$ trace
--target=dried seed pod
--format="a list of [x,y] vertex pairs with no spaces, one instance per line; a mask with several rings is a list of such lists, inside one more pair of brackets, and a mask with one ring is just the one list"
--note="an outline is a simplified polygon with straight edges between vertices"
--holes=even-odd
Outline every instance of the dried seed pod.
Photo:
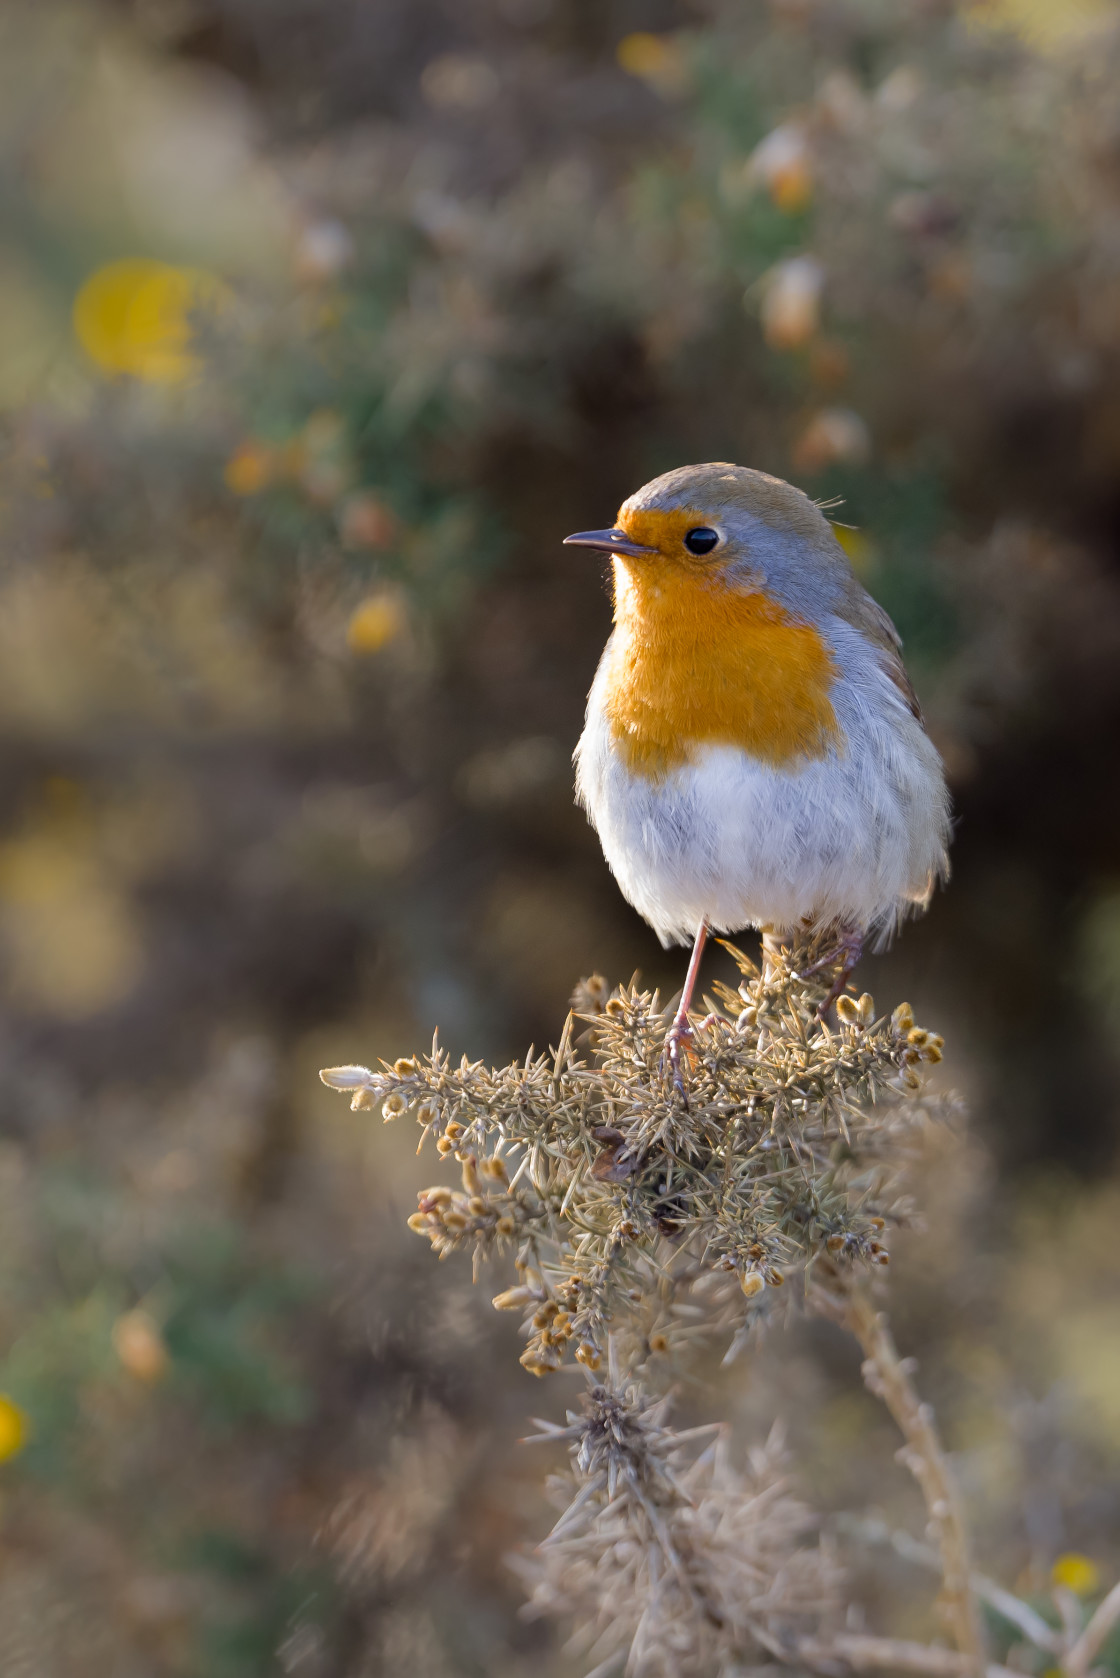
[[649,1348],[652,1353],[659,1354],[666,1353],[669,1349],[669,1341],[666,1333],[658,1331],[650,1335],[648,1341]]
[[523,1285],[519,1285],[507,1289],[493,1297],[492,1304],[495,1309],[500,1311],[520,1309],[533,1302],[536,1297],[534,1290]]
[[892,1028],[899,1035],[905,1035],[914,1025],[914,1015],[910,1004],[903,1002],[894,1009],[891,1018]]
[[440,1155],[445,1157],[452,1152],[454,1145],[452,1141],[444,1135],[437,1139],[436,1144],[437,1151]]
[[477,1167],[477,1156],[472,1152],[466,1152],[459,1155],[461,1161],[463,1186],[466,1193],[472,1196],[480,1195],[482,1186],[479,1177]]
[[373,1087],[377,1081],[370,1069],[359,1065],[344,1065],[321,1070],[319,1075],[322,1082],[329,1087],[341,1092],[345,1092],[361,1087]]
[[368,1110],[374,1108],[377,1104],[377,1097],[375,1092],[367,1087],[356,1090],[351,1099],[350,1105],[351,1111]]
[[456,1142],[464,1135],[466,1128],[459,1120],[451,1119],[447,1124],[444,1131],[445,1137],[453,1143]]
[[498,1182],[504,1185],[508,1183],[508,1174],[504,1162],[498,1156],[492,1156],[481,1161],[478,1168],[481,1175],[492,1181]]
[[393,1067],[394,1073],[400,1076],[408,1076],[416,1073],[419,1069],[415,1060],[410,1057],[401,1057],[394,1062]]
[[500,1235],[507,1237],[515,1234],[517,1227],[515,1220],[507,1214],[498,1218],[495,1227],[496,1232]]
[[604,976],[596,973],[579,981],[570,999],[573,1010],[578,1014],[601,1013],[610,994],[611,986]]
[[740,1283],[743,1294],[749,1299],[756,1296],[762,1292],[766,1285],[766,1278],[758,1271],[752,1271],[743,1272]]
[[412,1231],[422,1234],[428,1234],[433,1228],[437,1227],[437,1220],[427,1213],[419,1211],[410,1215],[407,1220],[407,1225]]
[[603,1149],[592,1164],[591,1175],[594,1180],[617,1183],[624,1182],[638,1171],[641,1161],[628,1151],[623,1139]]
[[860,1024],[868,1028],[873,1022],[875,1017],[875,1010],[874,999],[870,993],[863,993],[859,998],[858,1009]]
[[929,1037],[929,1033],[922,1028],[915,1026],[908,1031],[907,1036],[908,1043],[915,1047],[920,1048],[924,1047],[928,1043]]
[[597,1370],[601,1363],[601,1355],[595,1344],[587,1339],[580,1343],[575,1355],[578,1362],[591,1371]]
[[535,1344],[526,1348],[519,1360],[522,1366],[530,1373],[538,1377],[543,1377],[559,1368],[562,1360],[560,1353],[554,1348]]
[[838,1019],[845,1025],[856,1027],[861,1024],[861,1019],[859,1006],[855,1000],[846,994],[843,994],[837,998],[835,1006]]
[[398,1116],[406,1110],[407,1103],[404,1097],[398,1092],[394,1091],[384,1098],[382,1105],[383,1116],[387,1120]]

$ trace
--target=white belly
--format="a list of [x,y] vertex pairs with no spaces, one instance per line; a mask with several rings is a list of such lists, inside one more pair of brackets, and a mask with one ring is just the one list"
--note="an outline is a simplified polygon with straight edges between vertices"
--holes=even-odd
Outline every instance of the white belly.
[[859,668],[857,681],[839,683],[831,696],[845,743],[823,758],[783,769],[769,766],[734,746],[701,746],[689,763],[655,782],[635,775],[623,764],[605,720],[601,693],[603,665],[591,691],[585,729],[577,750],[577,796],[589,814],[623,894],[666,943],[689,941],[703,918],[716,930],[731,932],[750,926],[790,930],[804,920],[838,922],[888,937],[907,910],[926,899],[934,880],[947,872],[948,802],[938,754],[878,664]]

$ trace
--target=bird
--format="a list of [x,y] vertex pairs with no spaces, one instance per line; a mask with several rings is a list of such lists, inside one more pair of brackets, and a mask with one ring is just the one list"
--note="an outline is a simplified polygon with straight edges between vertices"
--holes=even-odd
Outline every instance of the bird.
[[858,581],[829,520],[807,493],[761,471],[723,461],[680,467],[651,480],[622,503],[613,527],[570,534],[564,544],[609,554],[613,572],[614,625],[591,686],[583,731],[575,751],[576,791],[623,895],[652,927],[665,947],[692,943],[685,984],[666,1041],[666,1056],[681,1089],[682,1048],[692,1036],[690,1008],[707,936],[758,928],[772,946],[812,929],[836,945],[812,970],[837,963],[836,980],[821,1007],[822,1017],[843,991],[867,941],[883,948],[907,915],[927,907],[936,883],[948,878],[951,813],[943,767],[902,661],[900,637],[890,617]]

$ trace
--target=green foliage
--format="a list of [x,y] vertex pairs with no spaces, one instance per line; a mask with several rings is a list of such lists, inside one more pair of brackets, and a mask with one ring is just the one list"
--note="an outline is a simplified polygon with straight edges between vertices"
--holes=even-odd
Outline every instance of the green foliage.
[[1083,919],[1080,942],[1082,984],[1102,1008],[1113,1032],[1120,1024],[1120,891],[1105,891],[1097,898]]
[[868,540],[869,556],[860,578],[890,614],[902,637],[907,661],[923,672],[945,665],[962,642],[964,627],[950,581],[937,562],[938,545],[946,536],[949,520],[944,476],[932,468],[903,470],[875,467],[832,467],[811,485],[820,500],[840,499],[834,517],[853,526]]
[[182,1565],[210,1578],[218,1588],[219,1598],[199,1628],[189,1670],[200,1678],[264,1678],[277,1670],[277,1657],[294,1625],[300,1626],[304,1640],[316,1632],[327,1636],[339,1611],[337,1584],[326,1566],[278,1567],[274,1554],[253,1547],[228,1531],[213,1530],[200,1533],[183,1549]]
[[0,1385],[19,1405],[30,1420],[30,1441],[10,1472],[72,1489],[85,1498],[102,1480],[95,1454],[90,1452],[90,1427],[82,1406],[98,1388],[111,1388],[119,1378],[109,1334],[116,1314],[115,1303],[107,1286],[76,1303],[50,1302],[34,1315],[8,1350],[0,1367]]
[[310,1279],[246,1257],[231,1231],[199,1231],[189,1246],[183,1244],[168,1261],[160,1291],[165,1300],[165,1338],[172,1361],[175,1386],[199,1405],[209,1425],[220,1430],[257,1421],[287,1427],[307,1420],[312,1406],[308,1386],[287,1345],[296,1316],[317,1292]]

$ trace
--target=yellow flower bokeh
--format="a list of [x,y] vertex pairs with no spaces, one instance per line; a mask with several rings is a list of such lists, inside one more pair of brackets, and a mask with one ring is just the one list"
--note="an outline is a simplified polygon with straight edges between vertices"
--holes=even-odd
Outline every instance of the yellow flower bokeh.
[[616,48],[616,60],[623,71],[643,81],[661,93],[670,95],[683,91],[686,80],[685,64],[679,47],[673,38],[638,30],[623,37]]
[[1040,52],[1057,51],[1081,38],[1087,33],[1116,19],[1119,10],[1114,0],[1012,0],[975,0],[965,13],[967,23],[973,30],[989,30],[1014,34],[1032,48]]
[[132,900],[80,830],[70,833],[59,827],[38,826],[0,845],[0,942],[5,964],[5,989],[23,1004],[36,1006],[57,1019],[87,1019],[128,997],[143,970],[143,942]]
[[398,636],[404,628],[406,619],[403,602],[395,591],[385,590],[369,596],[359,604],[352,614],[347,625],[346,640],[351,652],[361,656],[373,655]]
[[273,482],[277,469],[276,452],[263,444],[251,440],[240,445],[226,462],[223,473],[224,483],[237,496],[248,497],[259,494]]
[[24,1411],[6,1394],[0,1393],[0,1462],[6,1461],[18,1454],[25,1446],[30,1435],[29,1421]]
[[862,530],[832,521],[833,533],[857,574],[865,574],[876,556],[875,544]]
[[75,333],[84,350],[104,373],[129,375],[149,383],[176,384],[197,375],[200,364],[192,350],[193,318],[202,312],[217,312],[228,294],[218,277],[203,270],[172,265],[147,259],[124,259],[98,268],[86,279],[75,300],[72,317]]
[[1052,1583],[1082,1597],[1092,1595],[1100,1588],[1100,1574],[1096,1564],[1088,1557],[1080,1553],[1070,1552],[1062,1555],[1054,1562],[1051,1572]]

